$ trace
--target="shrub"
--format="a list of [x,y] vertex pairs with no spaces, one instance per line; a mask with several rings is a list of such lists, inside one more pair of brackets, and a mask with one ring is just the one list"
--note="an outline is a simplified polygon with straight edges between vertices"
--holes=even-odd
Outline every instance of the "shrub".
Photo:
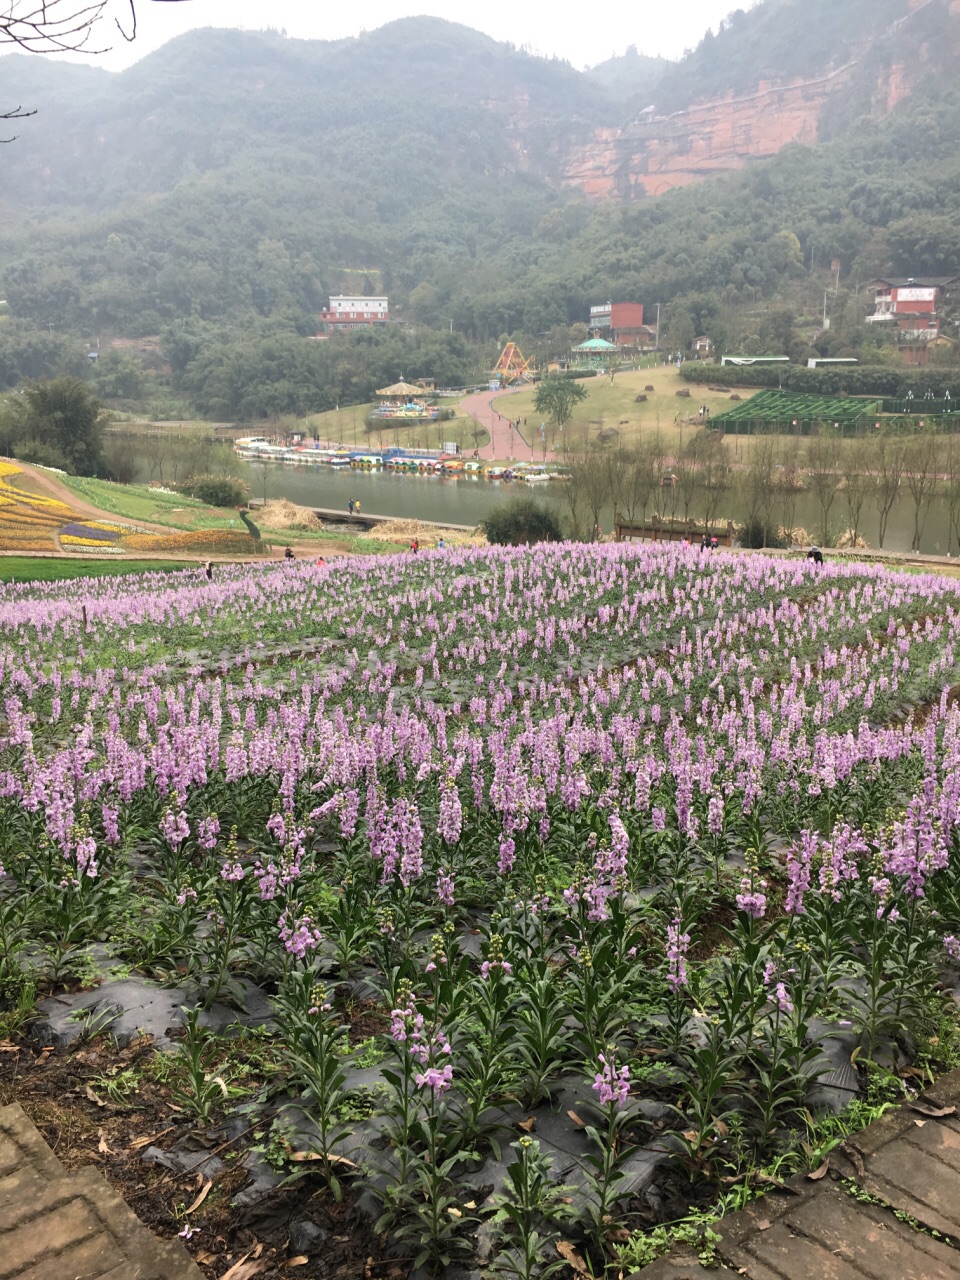
[[26,439],[14,443],[12,450],[13,456],[22,461],[62,470],[68,473],[72,473],[73,469],[65,454],[54,445],[37,439]]
[[545,541],[557,542],[562,540],[563,534],[556,513],[545,504],[530,496],[519,495],[493,509],[480,526],[490,544],[518,546]]
[[189,478],[180,487],[182,491],[212,506],[219,507],[237,507],[245,501],[247,494],[246,486],[239,480],[231,477],[206,475]]
[[849,394],[904,399],[908,391],[913,391],[917,412],[924,412],[922,399],[928,390],[941,402],[948,389],[953,400],[960,394],[960,374],[955,370],[937,370],[927,367],[852,366],[812,369],[793,364],[742,366],[697,365],[690,362],[681,368],[680,375],[685,381],[696,384],[711,384],[726,387],[781,388],[786,391],[825,395]]
[[770,548],[782,548],[788,545],[784,532],[777,526],[771,523],[765,523],[761,518],[755,518],[745,524],[737,526],[736,535],[742,547],[755,549]]

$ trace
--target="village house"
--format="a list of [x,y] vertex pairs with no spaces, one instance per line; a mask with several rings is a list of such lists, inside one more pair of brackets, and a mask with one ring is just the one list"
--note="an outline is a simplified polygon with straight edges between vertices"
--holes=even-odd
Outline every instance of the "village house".
[[334,332],[373,327],[389,321],[389,305],[387,296],[364,296],[336,295],[330,297],[328,309],[320,313],[320,332],[324,334]]
[[942,317],[941,312],[947,298],[960,284],[960,276],[898,277],[876,279],[866,286],[875,292],[874,314],[866,316],[866,323],[882,325],[890,333],[894,343],[910,363],[926,364],[928,356],[928,346],[939,339],[953,337],[941,333]]

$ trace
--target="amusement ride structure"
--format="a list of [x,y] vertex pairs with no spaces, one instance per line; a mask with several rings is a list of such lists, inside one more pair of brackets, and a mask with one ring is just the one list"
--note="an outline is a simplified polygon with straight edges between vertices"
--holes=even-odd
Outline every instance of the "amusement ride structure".
[[535,374],[534,361],[533,357],[526,359],[518,345],[509,341],[504,347],[494,368],[491,372],[491,381],[497,380],[501,387],[510,387],[533,382]]

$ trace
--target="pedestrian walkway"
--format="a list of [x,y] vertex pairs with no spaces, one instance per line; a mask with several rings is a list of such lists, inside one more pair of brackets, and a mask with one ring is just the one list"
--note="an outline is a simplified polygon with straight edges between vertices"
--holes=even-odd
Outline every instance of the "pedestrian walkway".
[[722,1239],[716,1250],[722,1266],[707,1271],[690,1254],[677,1251],[637,1273],[640,1280],[735,1280],[956,1280],[960,1280],[960,1124],[956,1113],[960,1100],[960,1071],[951,1073],[926,1092],[918,1103],[897,1108],[831,1153],[827,1175],[815,1180],[803,1176],[790,1181],[783,1192],[772,1192],[743,1211],[721,1220],[716,1229]]
[[201,1274],[179,1241],[160,1241],[139,1221],[129,1207],[93,1167],[67,1173],[18,1104],[0,1108],[0,1280],[170,1280],[202,1280]]
[[512,458],[521,461],[556,461],[556,454],[550,450],[545,451],[539,438],[539,428],[531,425],[526,430],[510,426],[516,419],[510,419],[510,397],[518,391],[529,390],[527,386],[500,391],[487,391],[465,397],[461,403],[462,410],[488,430],[490,437],[490,459],[506,460]]

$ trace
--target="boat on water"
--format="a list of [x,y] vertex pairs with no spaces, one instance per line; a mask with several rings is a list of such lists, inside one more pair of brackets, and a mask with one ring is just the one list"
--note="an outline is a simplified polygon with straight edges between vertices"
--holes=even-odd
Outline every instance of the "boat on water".
[[252,441],[244,444],[239,443],[234,447],[238,456],[244,459],[253,460],[283,461],[290,451],[286,446],[275,445],[265,441]]
[[381,469],[396,473],[480,480],[516,480],[534,484],[567,478],[562,469],[552,470],[541,464],[519,462],[508,465],[488,464],[478,459],[466,459],[428,450],[408,453],[396,448],[365,451],[303,445],[280,445],[272,443],[263,437],[248,437],[236,441],[234,447],[238,456],[251,461],[271,461],[297,467],[329,466],[337,469],[349,467],[356,470],[374,471]]

